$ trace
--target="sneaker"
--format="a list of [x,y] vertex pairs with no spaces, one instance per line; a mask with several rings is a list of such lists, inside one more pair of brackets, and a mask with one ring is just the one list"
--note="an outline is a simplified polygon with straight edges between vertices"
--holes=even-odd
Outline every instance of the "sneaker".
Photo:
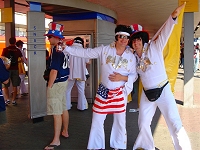
[[7,102],[5,100],[5,106],[8,106]]
[[10,100],[6,100],[5,102],[6,104],[10,104]]
[[12,101],[12,105],[15,106],[17,105],[16,101]]

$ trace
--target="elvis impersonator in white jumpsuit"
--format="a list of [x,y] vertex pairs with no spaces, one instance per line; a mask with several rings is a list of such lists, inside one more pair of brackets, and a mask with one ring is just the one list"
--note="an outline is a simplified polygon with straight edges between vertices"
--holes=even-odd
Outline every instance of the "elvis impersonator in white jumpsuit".
[[[135,53],[137,61],[137,71],[141,79],[144,89],[142,92],[140,103],[138,123],[139,129],[139,134],[136,140],[134,145],[133,150],[139,149],[150,150],[155,150],[155,148],[151,130],[150,126],[157,107],[159,108],[164,117],[171,135],[175,150],[191,150],[191,147],[189,139],[182,124],[178,111],[176,104],[175,99],[171,90],[170,84],[168,83],[168,79],[165,68],[163,54],[163,50],[166,44],[175,24],[176,24],[177,18],[185,4],[184,4],[175,9],[175,10],[168,19],[162,29],[161,29],[157,38],[149,43],[149,36],[147,32],[142,30],[141,26],[132,25],[133,32],[130,39],[130,46],[134,49],[136,53]],[[158,88],[164,86],[163,90],[160,96],[157,100],[152,102],[149,100],[144,92],[146,90]]]
[[[88,144],[87,149],[105,149],[105,143],[104,122],[107,114],[113,114],[113,122],[111,134],[110,139],[110,147],[117,149],[126,149],[127,145],[126,120],[126,110],[127,98],[128,94],[132,91],[133,85],[137,78],[136,67],[136,59],[132,52],[131,48],[127,47],[131,30],[129,26],[122,25],[118,25],[115,29],[115,35],[116,41],[110,44],[111,45],[97,47],[92,49],[90,48],[85,49],[76,47],[77,48],[67,47],[63,50],[64,53],[68,53],[75,56],[87,58],[99,58],[100,62],[101,73],[100,82],[97,92],[93,107],[93,115],[92,122]],[[129,77],[127,82],[120,79],[120,81],[115,81],[113,78],[119,73]]]
[[[69,59],[70,63],[70,74],[68,79],[68,83],[66,91],[66,95],[67,107],[68,110],[71,109],[71,91],[74,85],[75,82],[77,87],[78,91],[78,95],[77,108],[79,110],[84,110],[88,109],[88,104],[85,95],[85,90],[86,72],[86,63],[89,63],[89,59],[77,57],[70,55]],[[84,47],[84,41],[82,38],[78,37],[76,37],[73,41],[72,47]]]

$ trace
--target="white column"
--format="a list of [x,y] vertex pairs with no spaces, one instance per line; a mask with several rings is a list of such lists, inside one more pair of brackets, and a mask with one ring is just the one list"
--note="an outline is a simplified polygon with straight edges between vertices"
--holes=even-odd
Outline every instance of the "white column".
[[193,56],[194,54],[194,18],[194,13],[185,13],[184,16],[184,105],[187,106],[192,106],[193,104],[193,96],[194,78],[193,80],[194,72],[193,74],[194,60]]
[[46,56],[45,39],[45,35],[44,37],[45,31],[45,15],[43,12],[29,11],[27,15],[27,33],[28,41],[27,39],[28,65],[28,73],[29,85],[30,111],[30,115],[31,119],[42,117],[46,115],[46,83],[44,79],[43,78],[43,74],[46,67]]

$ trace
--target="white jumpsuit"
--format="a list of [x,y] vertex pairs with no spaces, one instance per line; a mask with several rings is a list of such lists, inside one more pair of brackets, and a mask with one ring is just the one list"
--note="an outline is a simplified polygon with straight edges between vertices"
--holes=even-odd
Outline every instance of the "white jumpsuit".
[[[85,49],[68,47],[65,48],[64,53],[68,53],[71,55],[92,59],[93,58],[99,58],[101,71],[100,83],[110,90],[122,87],[122,94],[125,107],[126,106],[128,94],[132,91],[133,86],[133,82],[137,79],[136,66],[136,61],[135,57],[132,52],[128,47],[120,57],[116,54],[115,42],[109,45],[97,47],[92,49],[90,48]],[[93,107],[93,115],[92,122],[89,139],[87,149],[105,149],[105,140],[104,125],[104,121],[108,113],[100,113],[101,109],[94,113],[94,105]],[[114,117],[112,129],[110,139],[110,147],[115,148],[122,149],[126,149],[127,144],[126,123],[126,110],[120,113],[113,113]],[[114,72],[117,72],[125,76],[128,76],[128,82],[123,81],[113,82],[109,80],[108,76]],[[112,108],[112,111],[118,111],[117,108]],[[106,106],[107,102],[106,100],[102,105]],[[97,104],[96,99],[95,100],[95,104]],[[108,104],[106,108],[110,107]],[[98,104],[101,105],[101,103]]]
[[[170,84],[167,84],[164,88],[160,97],[154,102],[149,102],[143,90],[142,92],[139,111],[139,117],[138,122],[139,130],[139,134],[135,142],[133,149],[134,150],[138,148],[142,148],[146,150],[155,150],[155,147],[150,126],[157,107],[159,108],[161,112],[164,117],[170,132],[174,146],[175,150],[191,150],[191,147],[189,139],[182,124],[178,111],[176,104],[175,99],[171,91]],[[140,76],[144,89],[153,89],[159,87],[159,85],[163,85],[168,79],[165,68],[163,54],[163,50],[173,29],[174,25],[177,22],[173,20],[171,16],[170,16],[166,23],[163,27],[159,34],[158,38],[155,40],[150,42],[149,48],[145,54],[144,52],[142,57],[148,57],[150,61],[150,64],[146,66],[146,71],[142,71],[141,69],[137,68],[137,70]],[[136,54],[137,60],[141,59]]]
[[[85,90],[86,72],[86,63],[90,62],[89,61],[89,59],[77,57],[71,55],[69,58],[70,64],[70,74],[68,79],[68,83],[66,91],[66,95],[67,107],[68,110],[71,109],[71,91],[74,85],[75,82],[78,90],[78,94],[77,109],[79,110],[83,110],[88,109],[88,105],[87,100],[85,96]],[[71,46],[77,46],[82,45],[77,43],[75,43]]]

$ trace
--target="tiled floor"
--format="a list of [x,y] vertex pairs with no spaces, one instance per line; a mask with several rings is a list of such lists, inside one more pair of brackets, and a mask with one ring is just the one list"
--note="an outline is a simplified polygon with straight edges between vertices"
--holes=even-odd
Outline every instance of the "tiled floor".
[[[0,115],[0,122],[5,122],[0,125],[0,150],[39,150],[44,148],[52,140],[53,134],[53,120],[51,116],[45,116],[43,122],[33,123],[29,117],[29,103],[28,96],[23,96],[17,100],[18,104],[19,105],[15,106],[9,105],[5,113]],[[61,146],[58,147],[58,149],[75,150],[85,150],[87,146],[92,114],[91,108],[92,104],[89,105],[89,109],[85,111],[81,112],[76,109],[76,105],[74,102],[72,109],[69,111],[70,115],[69,133],[70,137],[67,139],[61,137]],[[194,105],[191,107],[186,107],[182,105],[177,104],[181,118],[182,118],[183,124],[190,138],[192,145],[193,150],[200,150],[200,93],[200,70],[194,75]],[[172,143],[166,124],[159,110],[157,110],[152,123],[152,130],[154,137],[155,143],[158,150],[174,150]],[[127,149],[131,150],[138,133],[138,128],[137,124],[138,112],[129,112],[129,110],[133,108],[137,108],[137,101],[135,96],[134,100],[128,104],[127,109],[127,121],[128,143]],[[182,81],[183,74],[183,70],[179,69],[175,91],[175,98],[180,101],[184,100],[183,99],[183,79]],[[109,138],[112,122],[112,115],[108,115],[105,122],[106,144],[106,150],[110,150],[109,143]]]

